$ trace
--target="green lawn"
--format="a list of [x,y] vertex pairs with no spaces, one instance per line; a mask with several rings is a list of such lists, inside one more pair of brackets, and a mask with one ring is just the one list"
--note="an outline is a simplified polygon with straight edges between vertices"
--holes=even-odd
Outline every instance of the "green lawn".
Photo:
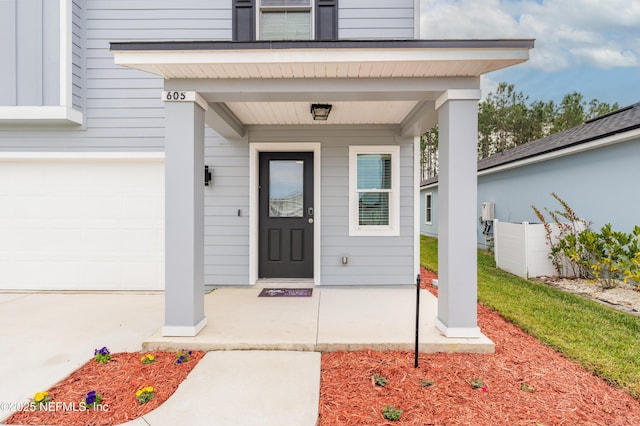
[[[590,371],[611,383],[624,389],[636,398],[640,400],[640,318],[614,310],[595,302],[537,283],[522,279],[496,268],[493,255],[478,251],[478,297],[479,301],[497,311],[505,318]],[[421,236],[421,265],[437,273],[437,239]]]

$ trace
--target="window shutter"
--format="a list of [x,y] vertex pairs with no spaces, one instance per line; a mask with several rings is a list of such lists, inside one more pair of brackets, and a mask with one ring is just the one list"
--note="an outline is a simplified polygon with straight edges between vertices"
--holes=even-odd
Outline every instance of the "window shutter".
[[256,26],[255,19],[255,0],[233,0],[232,8],[233,8],[232,18],[233,22],[233,41],[256,41],[255,30]]
[[316,0],[315,13],[316,35],[315,40],[338,40],[338,0]]

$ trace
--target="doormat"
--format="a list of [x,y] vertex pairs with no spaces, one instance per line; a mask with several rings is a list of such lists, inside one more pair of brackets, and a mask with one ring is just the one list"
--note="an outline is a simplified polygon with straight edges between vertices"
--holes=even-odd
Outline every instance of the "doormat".
[[313,289],[311,288],[263,288],[258,297],[311,297]]

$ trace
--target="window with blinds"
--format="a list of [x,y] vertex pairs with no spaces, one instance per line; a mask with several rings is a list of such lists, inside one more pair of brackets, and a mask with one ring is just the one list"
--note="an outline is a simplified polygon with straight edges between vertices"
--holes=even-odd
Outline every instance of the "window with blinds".
[[399,235],[399,146],[350,146],[350,235]]
[[312,39],[312,0],[260,0],[260,19],[259,23],[261,40],[307,40]]
[[358,202],[358,225],[362,226],[373,225],[389,225],[389,195],[391,191],[392,184],[391,169],[391,154],[357,154],[357,180]]

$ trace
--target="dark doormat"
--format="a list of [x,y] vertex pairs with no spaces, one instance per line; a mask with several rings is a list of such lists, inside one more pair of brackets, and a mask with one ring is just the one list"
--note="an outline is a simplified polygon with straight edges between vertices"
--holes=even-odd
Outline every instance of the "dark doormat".
[[311,297],[313,289],[311,288],[264,288],[257,297]]

